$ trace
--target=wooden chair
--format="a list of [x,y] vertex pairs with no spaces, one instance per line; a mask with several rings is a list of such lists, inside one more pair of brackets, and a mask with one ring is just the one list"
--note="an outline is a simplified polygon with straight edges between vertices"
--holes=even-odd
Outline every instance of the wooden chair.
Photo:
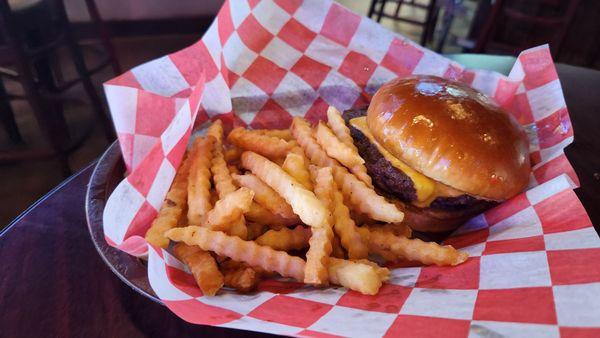
[[[391,19],[395,21],[408,23],[414,25],[424,27],[420,38],[420,43],[423,47],[427,42],[432,40],[434,30],[437,19],[438,9],[436,6],[436,0],[429,0],[427,4],[420,3],[415,0],[372,0],[370,6],[368,17],[372,18],[375,16],[377,22],[380,22],[383,17]],[[409,6],[423,10],[426,12],[426,17],[425,21],[421,21],[411,18],[400,16],[400,10],[403,5]],[[393,15],[385,13],[385,7],[388,2],[396,2],[396,7]]]
[[[515,54],[534,45],[545,42],[545,40],[535,41],[540,34],[551,32],[552,36],[550,43],[552,55],[556,58],[559,52],[563,41],[576,10],[581,0],[556,0],[518,1],[496,0],[491,8],[490,13],[478,37],[472,52],[477,53],[505,51],[511,54]],[[515,42],[512,38],[510,43],[496,39],[497,33],[501,30],[520,30],[513,26],[517,24],[524,24],[530,26],[528,37],[522,41]]]
[[[82,84],[94,113],[103,126],[107,140],[113,140],[115,136],[110,118],[105,111],[103,103],[95,89],[90,77],[110,64],[115,72],[121,72],[113,51],[108,40],[108,35],[104,34],[102,40],[108,55],[106,59],[90,68],[86,67],[82,53],[75,39],[62,0],[50,0],[26,1],[27,6],[17,7],[6,0],[0,0],[0,66],[0,77],[18,82],[22,86],[24,95],[15,95],[6,92],[2,80],[0,83],[0,115],[4,128],[15,143],[23,142],[17,127],[9,101],[15,99],[24,99],[29,103],[43,135],[50,145],[50,149],[29,149],[0,152],[0,163],[51,157],[57,158],[60,162],[63,173],[68,176],[71,172],[68,162],[68,153],[83,142],[83,138],[74,141],[70,137],[68,127],[62,113],[62,94],[78,84]],[[60,69],[54,69],[52,59],[59,47],[65,47],[76,70],[76,77],[65,81],[60,74]],[[90,12],[92,20],[100,20],[96,9],[96,14]],[[86,4],[96,7],[92,0],[86,0]]]

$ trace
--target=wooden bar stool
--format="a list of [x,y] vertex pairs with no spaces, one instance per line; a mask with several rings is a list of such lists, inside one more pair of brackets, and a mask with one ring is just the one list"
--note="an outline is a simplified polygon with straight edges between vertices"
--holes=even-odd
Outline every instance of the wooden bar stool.
[[[414,0],[372,0],[370,6],[368,17],[371,18],[375,17],[377,22],[380,22],[383,17],[388,18],[398,22],[403,22],[414,25],[424,27],[420,38],[420,43],[423,47],[428,42],[432,40],[435,28],[435,24],[437,20],[438,9],[436,6],[436,0],[428,0],[427,4],[423,4]],[[425,11],[425,21],[420,21],[413,18],[404,17],[400,16],[400,9],[404,5],[423,10]],[[388,2],[393,2],[397,4],[393,15],[385,12],[385,7]]]
[[[68,176],[71,172],[68,162],[68,154],[83,142],[86,135],[77,139],[71,139],[62,111],[63,93],[78,84],[82,84],[96,118],[102,124],[107,140],[112,141],[115,136],[110,118],[104,108],[103,102],[95,89],[90,77],[97,72],[110,65],[115,72],[120,72],[120,68],[101,21],[93,0],[86,1],[92,19],[100,26],[102,43],[105,48],[107,57],[97,64],[87,68],[81,51],[72,31],[63,2],[59,0],[0,0],[0,66],[0,78],[18,82],[22,86],[24,94],[20,96],[7,93],[4,86],[0,86],[0,118],[11,140],[17,143],[22,141],[9,101],[13,99],[24,99],[29,103],[43,135],[50,145],[50,149],[30,149],[0,152],[0,163],[51,157],[57,158],[60,162],[63,173]],[[64,47],[75,69],[76,77],[64,81],[60,68],[53,66],[53,60],[59,47]]]

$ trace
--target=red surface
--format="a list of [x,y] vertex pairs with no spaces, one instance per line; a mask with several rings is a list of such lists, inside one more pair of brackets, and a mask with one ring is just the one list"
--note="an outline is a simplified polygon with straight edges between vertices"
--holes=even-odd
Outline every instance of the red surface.
[[360,293],[353,291],[344,294],[336,304],[336,305],[347,306],[353,308],[379,312],[392,313],[398,313],[413,289],[412,288],[389,284],[384,284],[380,289],[377,295],[373,296],[364,295]]
[[452,267],[424,266],[416,283],[416,287],[443,289],[477,289],[479,286],[480,257],[470,257],[466,262],[460,265]]
[[466,320],[459,320],[418,316],[404,315],[399,315],[390,328],[386,333],[385,337],[408,337],[434,338],[443,337],[465,337],[468,335],[470,323]]
[[492,290],[480,290],[477,298],[473,315],[473,319],[480,320],[532,323],[547,324],[556,324],[557,322],[552,291],[552,287],[536,287],[532,288],[523,288]]
[[547,253],[549,266],[553,285],[560,285],[579,284],[600,282],[600,265],[596,264],[590,266],[589,262],[600,262],[600,248],[594,248],[592,249],[584,249],[568,250],[550,251]]
[[331,309],[332,305],[312,301],[295,298],[282,295],[278,295],[265,302],[248,314],[249,316],[263,320],[299,327],[306,328],[315,322]]

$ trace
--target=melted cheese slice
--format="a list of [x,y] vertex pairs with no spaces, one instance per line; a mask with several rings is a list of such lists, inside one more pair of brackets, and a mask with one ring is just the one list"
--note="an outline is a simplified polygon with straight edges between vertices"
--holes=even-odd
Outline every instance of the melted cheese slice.
[[457,196],[463,193],[429,178],[409,166],[393,155],[382,146],[374,137],[368,128],[365,116],[354,118],[349,121],[350,125],[362,132],[368,138],[371,143],[375,145],[384,158],[394,167],[406,174],[412,181],[417,194],[417,200],[412,202],[412,204],[421,207],[426,207],[438,197],[445,196]]

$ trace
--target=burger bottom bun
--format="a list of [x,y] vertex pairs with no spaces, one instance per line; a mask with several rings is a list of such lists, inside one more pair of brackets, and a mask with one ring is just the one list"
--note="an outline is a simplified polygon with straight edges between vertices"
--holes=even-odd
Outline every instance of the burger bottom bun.
[[477,205],[467,210],[455,211],[437,210],[429,208],[419,208],[409,204],[404,203],[398,200],[393,200],[396,205],[405,215],[403,223],[405,223],[412,229],[420,232],[433,233],[449,232],[455,230],[471,218],[488,209],[491,205],[487,204]]

